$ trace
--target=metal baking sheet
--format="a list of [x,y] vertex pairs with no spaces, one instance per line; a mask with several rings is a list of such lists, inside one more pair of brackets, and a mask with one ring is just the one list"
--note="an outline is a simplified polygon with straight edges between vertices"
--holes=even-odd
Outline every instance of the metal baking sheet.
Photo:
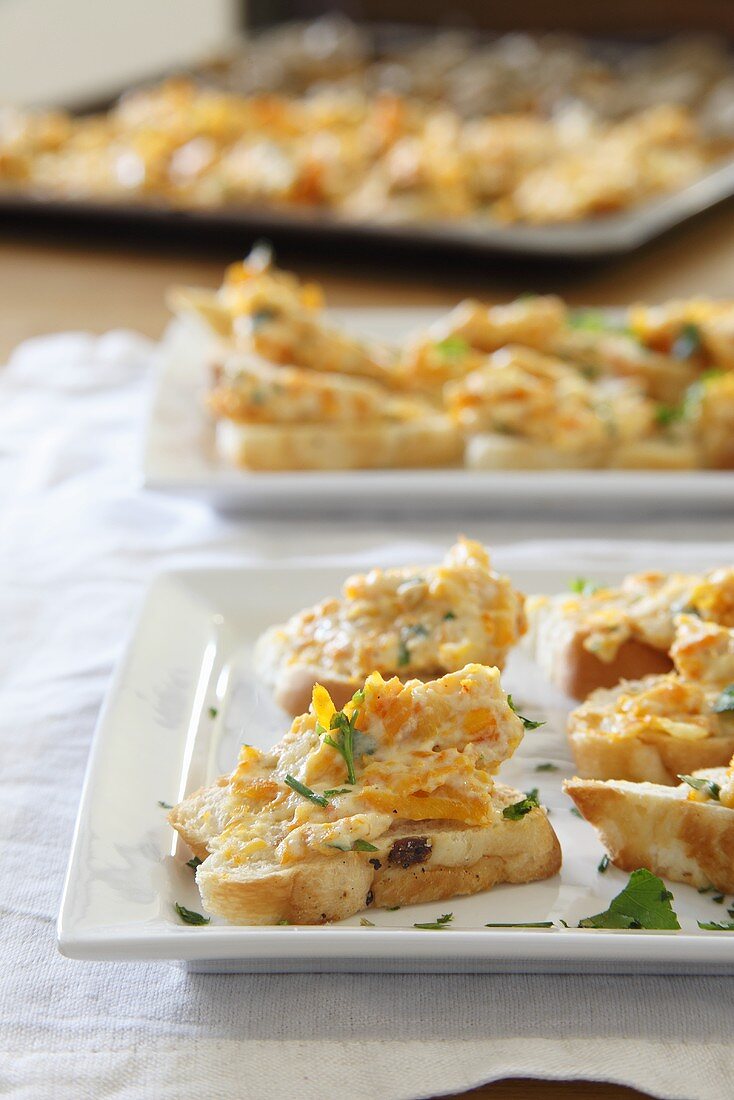
[[69,229],[107,225],[180,235],[195,233],[198,240],[228,235],[269,234],[282,238],[286,236],[315,246],[357,243],[400,245],[460,251],[475,255],[500,253],[540,257],[590,259],[627,253],[734,195],[734,158],[712,170],[687,187],[623,213],[585,221],[552,226],[502,225],[479,219],[449,222],[401,223],[347,221],[325,211],[280,209],[262,206],[220,208],[215,210],[175,208],[164,204],[98,202],[81,199],[68,200],[8,191],[0,194],[0,218],[28,224],[54,220],[68,222]]

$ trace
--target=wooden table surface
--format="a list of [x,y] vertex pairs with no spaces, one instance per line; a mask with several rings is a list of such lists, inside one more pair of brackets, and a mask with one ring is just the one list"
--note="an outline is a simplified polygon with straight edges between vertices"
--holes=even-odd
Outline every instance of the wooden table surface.
[[[332,305],[448,305],[467,295],[502,301],[525,291],[558,292],[577,304],[622,304],[637,300],[660,301],[668,297],[702,295],[734,298],[734,205],[730,202],[629,257],[591,265],[514,262],[502,257],[461,262],[422,255],[365,256],[360,250],[326,257],[281,247],[279,254],[284,264],[323,283]],[[246,249],[246,241],[207,247],[207,251],[167,241],[142,241],[119,235],[80,235],[7,224],[0,227],[0,362],[4,362],[14,346],[27,337],[62,330],[105,331],[114,327],[130,328],[156,338],[163,330],[168,316],[164,301],[166,287],[173,282],[216,286],[220,279],[223,263],[238,258]],[[469,1100],[620,1100],[643,1096],[634,1090],[606,1084],[514,1080],[497,1083],[462,1095]]]

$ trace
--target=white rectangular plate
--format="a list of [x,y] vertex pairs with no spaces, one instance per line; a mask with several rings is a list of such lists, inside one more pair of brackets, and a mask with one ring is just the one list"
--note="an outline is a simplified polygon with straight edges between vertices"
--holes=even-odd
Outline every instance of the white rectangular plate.
[[[726,920],[725,908],[689,887],[674,884],[675,905],[683,930],[676,933],[579,931],[578,920],[603,910],[628,878],[614,868],[598,873],[602,849],[589,825],[571,814],[571,803],[561,792],[561,779],[574,773],[563,730],[568,702],[542,682],[537,669],[521,651],[512,655],[502,681],[525,713],[548,720],[543,728],[527,734],[515,757],[502,768],[500,779],[524,791],[537,786],[563,848],[562,874],[542,883],[499,887],[476,896],[367,914],[376,927],[361,927],[359,915],[341,923],[319,927],[235,927],[214,919],[205,928],[182,925],[174,911],[174,902],[202,911],[193,876],[159,801],[170,804],[234,766],[240,741],[267,747],[282,735],[289,723],[253,676],[252,647],[263,628],[338,590],[345,576],[342,567],[270,568],[180,571],[160,576],[151,586],[133,639],[117,671],[98,724],[83,793],[58,926],[60,950],[71,957],[90,959],[181,959],[202,970],[369,970],[402,971],[559,970],[734,972],[734,935],[697,930],[696,920]],[[513,569],[509,552],[497,552],[496,561],[524,591],[560,592],[585,563],[565,561],[563,571]],[[486,923],[566,920],[568,929],[486,929]],[[455,914],[450,930],[438,932],[415,930],[414,923],[431,921],[446,911]],[[556,772],[537,772],[538,763],[555,763]],[[619,575],[596,573],[600,581],[615,581]]]
[[[276,513],[320,507],[356,511],[372,506],[382,510],[424,507],[436,512],[470,505],[487,513],[499,503],[508,506],[554,506],[576,502],[595,505],[599,509],[622,503],[626,507],[660,505],[683,509],[694,503],[724,504],[730,502],[734,478],[726,471],[653,472],[598,470],[562,471],[471,471],[463,469],[267,473],[238,470],[220,461],[215,451],[213,422],[205,411],[204,396],[207,384],[203,335],[192,326],[179,322],[171,325],[159,350],[155,391],[146,433],[143,478],[146,488],[202,499],[219,509],[241,511],[250,508]],[[333,318],[359,332],[390,340],[401,339],[411,330],[425,326],[445,311],[410,308],[332,310]]]

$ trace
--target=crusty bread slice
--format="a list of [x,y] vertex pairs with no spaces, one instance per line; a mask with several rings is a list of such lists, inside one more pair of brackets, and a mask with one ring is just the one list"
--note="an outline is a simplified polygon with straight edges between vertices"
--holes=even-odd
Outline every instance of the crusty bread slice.
[[240,423],[227,419],[218,419],[216,427],[216,448],[226,462],[244,468],[263,471],[327,470],[438,467],[455,465],[462,459],[463,439],[457,429],[441,413],[402,421],[377,420],[337,425],[308,424],[290,425]]
[[495,433],[476,433],[468,436],[465,454],[465,461],[468,468],[478,470],[540,470],[596,468],[604,464],[604,451],[591,448],[576,452],[566,451],[523,438]]
[[580,727],[576,729],[569,728],[569,739],[579,775],[583,778],[606,780],[627,780],[638,783],[648,782],[666,785],[677,784],[677,775],[694,773],[697,769],[725,766],[734,754],[734,736],[712,736],[697,740],[683,740],[658,731],[647,731],[643,738],[634,736],[618,738]]
[[667,653],[635,638],[630,638],[622,643],[611,661],[604,661],[585,647],[584,643],[590,632],[574,619],[565,616],[558,600],[536,601],[532,599],[525,605],[528,612],[529,630],[523,642],[524,647],[529,650],[548,680],[571,698],[583,700],[594,690],[613,687],[623,679],[639,679],[648,675],[665,673],[672,670],[673,662]]
[[[229,865],[219,849],[209,855],[209,845],[221,829],[227,778],[223,777],[216,786],[197,791],[170,812],[168,819],[194,853],[205,861],[197,870],[196,878],[206,910],[239,924],[316,923],[343,919],[367,907],[403,906],[476,893],[501,883],[522,883],[552,877],[561,867],[561,850],[544,808],[535,808],[515,821],[499,815],[493,825],[478,827],[443,821],[398,822],[375,844],[376,852],[351,851],[327,857],[320,856],[284,865],[274,861]],[[491,799],[499,810],[523,799],[523,793],[497,783]]]
[[[698,888],[712,886],[723,893],[734,893],[734,811],[712,800],[696,801],[688,798],[688,785],[673,787],[621,781],[597,781],[575,778],[564,782],[564,790],[570,795],[583,817],[594,826],[615,865],[626,871],[643,868],[676,882],[682,882]],[[720,768],[697,773],[720,783],[726,778],[726,769]]]

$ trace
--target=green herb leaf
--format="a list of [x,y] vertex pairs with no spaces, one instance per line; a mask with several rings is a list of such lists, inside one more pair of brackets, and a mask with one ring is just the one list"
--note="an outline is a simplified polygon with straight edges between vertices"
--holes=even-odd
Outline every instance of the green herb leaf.
[[519,713],[516,708],[513,701],[512,695],[508,693],[507,700],[508,706],[517,716],[522,721],[523,725],[526,730],[533,730],[541,727],[545,725],[546,721],[535,721],[527,718]]
[[339,788],[337,789],[328,789],[323,792],[325,798],[329,798],[340,795],[346,793],[351,793],[350,788]]
[[678,336],[674,342],[671,349],[671,353],[673,357],[679,360],[688,359],[702,350],[703,346],[701,331],[698,325],[691,323],[686,323],[681,328]]
[[218,708],[214,706],[210,706],[208,709],[208,713],[210,718],[215,719],[218,714]]
[[325,797],[317,795],[315,792],[289,774],[285,775],[285,782],[290,788],[303,797],[315,804],[324,807],[328,805],[328,801]]
[[724,922],[704,922],[698,921],[697,923],[699,928],[704,930],[719,931],[725,931],[734,932],[734,921]]
[[660,404],[656,407],[655,418],[657,424],[662,427],[667,427],[683,419],[685,414],[685,406],[682,404],[675,406]]
[[585,309],[575,309],[569,312],[567,322],[569,327],[573,329],[594,332],[602,332],[607,331],[611,328],[610,319],[601,312],[597,310]]
[[162,800],[158,800],[157,805],[162,808],[169,810],[173,808],[172,805]]
[[199,857],[195,856],[190,860],[186,861],[186,865],[195,871],[198,866],[203,862]]
[[278,927],[279,926],[286,926],[290,924],[290,921],[286,919],[282,919],[277,922]]
[[671,904],[674,896],[666,888],[662,880],[645,869],[638,869],[632,873],[626,886],[612,901],[606,911],[584,919],[579,922],[579,927],[609,929],[652,929],[656,930],[679,929],[680,925]]
[[602,586],[597,583],[582,577],[577,577],[569,582],[569,588],[573,593],[585,596],[590,596],[601,590]]
[[713,712],[718,714],[729,713],[734,713],[734,684],[731,684],[723,690],[717,698],[712,708]]
[[446,358],[450,359],[454,359],[462,357],[470,351],[471,346],[465,338],[456,335],[450,336],[435,344],[435,349]]
[[576,806],[572,806],[569,812],[578,818],[583,819],[583,816]]
[[713,896],[711,900],[718,904],[723,904],[725,897],[723,894],[718,894],[720,895]]
[[708,885],[703,887],[698,888],[697,892],[700,894],[705,894],[710,892],[714,889],[712,885]]
[[352,851],[373,852],[378,851],[378,848],[365,840],[360,838],[360,839],[355,840],[352,846]]
[[443,617],[443,621],[450,621],[455,620],[457,616],[453,611],[450,610],[445,613]]
[[405,641],[401,635],[398,642],[398,647],[397,662],[398,666],[402,667],[410,663],[410,654]]
[[605,873],[609,866],[611,861],[609,855],[605,853],[602,858],[599,864],[597,869],[599,873]]
[[533,788],[529,791],[524,792],[527,798],[531,799],[538,800],[539,791],[537,787]]
[[534,770],[537,772],[554,772],[558,770],[557,766],[551,762],[547,762],[536,765]]
[[720,792],[720,785],[710,779],[682,774],[677,777],[687,784],[693,789],[699,791],[704,791],[714,800],[719,800]]
[[360,919],[360,925],[364,927],[375,927],[375,923],[366,918],[362,917]]
[[453,919],[453,913],[448,913],[437,918],[435,922],[419,923],[413,925],[413,928],[431,930],[444,930]]
[[332,737],[330,732],[322,734],[324,742],[332,747],[342,755],[347,768],[347,782],[353,785],[356,781],[355,764],[355,757],[367,753],[374,752],[374,746],[368,747],[370,739],[360,734],[356,729],[356,723],[364,697],[364,693],[361,689],[353,695],[352,702],[356,705],[350,718],[342,711],[338,711],[331,717],[330,730],[339,733],[336,738]]
[[210,923],[210,919],[197,912],[190,910],[176,902],[174,907],[176,912],[183,923],[194,926],[201,926]]
[[544,921],[540,922],[497,923],[491,923],[483,925],[486,928],[550,928],[554,926],[552,921]]
[[503,817],[509,820],[519,820],[530,812],[535,808],[539,807],[537,792],[532,792],[520,801],[504,808],[503,811]]
[[393,906],[385,907],[386,911],[390,912],[399,910],[401,907],[400,905],[397,905]]

